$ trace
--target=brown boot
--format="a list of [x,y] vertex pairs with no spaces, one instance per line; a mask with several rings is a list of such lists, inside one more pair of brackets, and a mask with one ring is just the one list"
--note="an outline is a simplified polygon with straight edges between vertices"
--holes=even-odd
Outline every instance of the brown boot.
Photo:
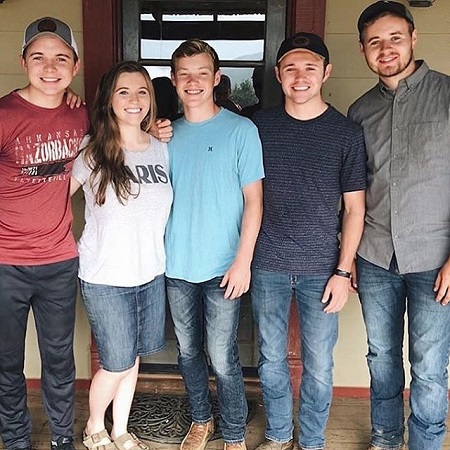
[[294,442],[292,438],[290,441],[284,442],[279,442],[268,439],[266,439],[263,443],[258,446],[257,446],[255,450],[292,450],[294,446]]
[[230,443],[226,442],[224,444],[224,450],[247,450],[246,446],[245,441],[241,441],[241,442]]
[[187,434],[181,443],[180,450],[203,450],[206,446],[207,443],[214,433],[214,423],[212,419],[205,423],[198,423],[192,422],[189,430]]
[[231,443],[225,442],[224,444],[224,450],[247,450],[246,446],[245,441],[240,442]]

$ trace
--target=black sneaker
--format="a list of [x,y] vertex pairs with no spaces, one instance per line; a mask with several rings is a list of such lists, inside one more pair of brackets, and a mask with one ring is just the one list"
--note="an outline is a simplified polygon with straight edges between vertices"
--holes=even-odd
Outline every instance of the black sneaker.
[[52,440],[51,443],[51,450],[74,450],[74,446],[73,439],[72,437],[67,437],[61,436],[63,437],[59,437],[56,441]]

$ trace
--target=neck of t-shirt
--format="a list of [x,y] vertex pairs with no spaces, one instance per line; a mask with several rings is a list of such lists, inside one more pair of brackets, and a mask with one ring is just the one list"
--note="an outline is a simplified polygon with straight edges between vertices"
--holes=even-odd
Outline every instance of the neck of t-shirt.
[[185,119],[189,122],[197,123],[206,121],[212,118],[220,111],[220,107],[218,107],[213,101],[209,104],[205,105],[199,105],[195,107],[185,107],[184,110]]
[[310,120],[316,118],[320,116],[328,109],[329,105],[321,99],[313,104],[300,104],[285,102],[285,110],[287,114],[294,118],[298,120]]
[[26,87],[17,91],[17,94],[22,98],[31,104],[40,107],[50,109],[55,109],[59,107],[63,101],[65,93],[65,91],[58,93],[54,95],[46,95],[35,89],[31,85],[27,85]]

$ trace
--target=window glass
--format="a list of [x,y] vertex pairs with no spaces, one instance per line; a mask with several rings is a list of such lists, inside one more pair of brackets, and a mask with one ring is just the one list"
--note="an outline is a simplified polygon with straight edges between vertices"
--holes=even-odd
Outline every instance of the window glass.
[[181,42],[190,38],[198,38],[204,40],[214,47],[221,60],[244,61],[262,61],[264,57],[264,39],[266,15],[266,1],[255,1],[237,2],[232,1],[200,2],[189,1],[179,2],[166,1],[143,2],[141,9],[141,59],[159,60],[168,59]]

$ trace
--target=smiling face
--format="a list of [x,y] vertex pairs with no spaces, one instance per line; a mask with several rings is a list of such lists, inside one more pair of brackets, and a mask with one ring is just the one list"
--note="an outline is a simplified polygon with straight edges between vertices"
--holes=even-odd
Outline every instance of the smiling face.
[[150,109],[151,103],[151,95],[149,87],[145,78],[140,72],[124,72],[119,75],[111,100],[111,105],[117,120],[119,127],[127,126],[136,127],[140,127],[141,123],[147,115]]
[[73,78],[77,73],[79,69],[79,61],[75,62],[75,57],[72,49],[62,42],[59,38],[50,36],[43,36],[38,38],[29,45],[21,59],[21,64],[28,76],[29,80],[29,85],[25,88],[28,100],[36,104],[54,106],[59,104],[62,100],[66,89],[71,83]]
[[176,60],[175,70],[172,73],[172,81],[183,106],[186,115],[200,112],[202,117],[207,117],[215,113],[218,108],[214,103],[213,93],[214,87],[220,82],[220,70],[214,71],[214,65],[211,56],[205,53],[201,53],[193,56],[181,57]]
[[411,31],[410,27],[407,21],[403,18],[391,15],[387,15],[378,19],[374,22],[366,27],[363,34],[363,40],[360,44],[360,48],[365,57],[367,64],[372,71],[377,74],[384,83],[392,89],[396,89],[399,81],[407,77],[413,73],[415,69],[415,64],[413,54],[413,50],[417,40],[417,34],[416,30]]
[[324,104],[321,94],[321,89],[324,82],[329,78],[331,71],[331,65],[324,66],[324,60],[319,56],[307,50],[300,50],[286,54],[275,68],[275,73],[285,95],[285,107],[288,112],[300,107],[304,108],[307,107],[313,110],[323,108]]

